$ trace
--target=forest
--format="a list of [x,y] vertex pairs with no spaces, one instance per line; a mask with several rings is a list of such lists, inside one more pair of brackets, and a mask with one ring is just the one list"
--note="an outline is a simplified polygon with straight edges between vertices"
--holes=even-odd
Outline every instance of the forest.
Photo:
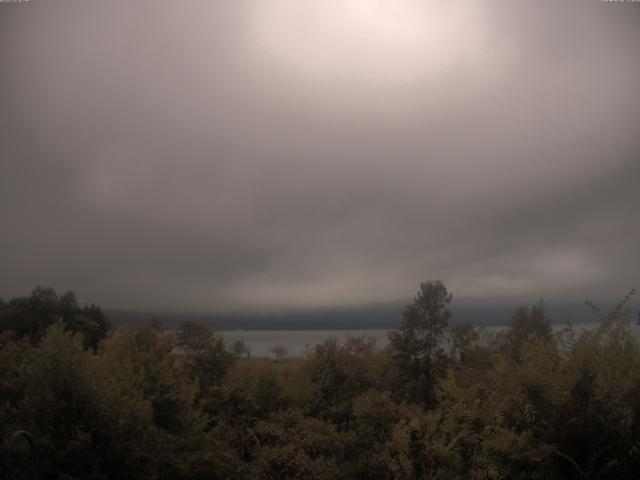
[[61,295],[49,288],[38,287],[28,296],[0,302],[0,478],[30,478],[74,480],[151,479],[636,479],[640,470],[640,345],[632,330],[628,301],[633,291],[610,313],[588,302],[584,313],[598,319],[599,327],[581,334],[570,320],[554,331],[542,303],[518,307],[504,332],[492,335],[469,324],[449,325],[455,303],[442,281],[426,281],[404,311],[402,323],[389,332],[389,345],[380,348],[368,337],[331,338],[308,349],[302,358],[254,358],[241,343],[229,344],[223,336],[198,323],[186,322],[178,329],[164,330],[157,325],[114,328],[96,304],[81,306],[72,291]]

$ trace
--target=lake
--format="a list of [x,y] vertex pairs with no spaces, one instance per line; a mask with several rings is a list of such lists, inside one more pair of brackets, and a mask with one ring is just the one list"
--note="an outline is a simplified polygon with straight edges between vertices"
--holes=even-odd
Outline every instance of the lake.
[[348,335],[360,337],[364,335],[375,338],[377,347],[382,347],[388,342],[386,329],[371,329],[369,330],[277,330],[225,331],[219,332],[228,341],[243,340],[250,349],[252,356],[261,357],[272,357],[271,348],[275,346],[282,346],[288,349],[288,356],[301,356],[307,346],[312,346],[322,343],[331,336],[341,341]]
[[[388,342],[387,329],[361,329],[357,330],[253,330],[219,331],[228,342],[239,340],[244,340],[245,344],[250,348],[252,356],[261,357],[272,357],[271,348],[275,346],[285,347],[288,351],[288,356],[296,357],[303,355],[306,347],[322,343],[331,336],[341,341],[348,335],[355,337],[367,336],[375,338],[377,347],[384,347]],[[595,328],[599,323],[586,323],[573,326],[577,333]],[[484,327],[488,333],[497,333],[506,328],[503,326]],[[552,326],[555,331],[564,328],[564,324],[556,324]],[[640,328],[635,324],[631,326],[636,334],[640,334]]]

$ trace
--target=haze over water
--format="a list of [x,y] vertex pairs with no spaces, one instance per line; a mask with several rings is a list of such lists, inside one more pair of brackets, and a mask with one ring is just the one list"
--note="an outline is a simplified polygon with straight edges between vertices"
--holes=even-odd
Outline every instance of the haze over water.
[[[362,329],[360,330],[279,330],[267,331],[263,330],[245,331],[225,331],[219,332],[229,342],[243,340],[250,349],[251,355],[257,357],[273,357],[271,350],[274,346],[281,346],[286,348],[290,357],[299,357],[303,355],[308,347],[313,347],[332,337],[342,342],[346,336],[359,337],[365,336],[375,338],[377,348],[384,348],[388,343],[387,329]],[[598,327],[599,323],[586,323],[574,325],[576,334],[580,334]],[[505,326],[482,327],[482,332],[490,335],[494,335],[505,330]],[[553,332],[558,332],[566,326],[562,324],[553,324]],[[635,324],[631,327],[636,336],[640,336],[640,326]]]

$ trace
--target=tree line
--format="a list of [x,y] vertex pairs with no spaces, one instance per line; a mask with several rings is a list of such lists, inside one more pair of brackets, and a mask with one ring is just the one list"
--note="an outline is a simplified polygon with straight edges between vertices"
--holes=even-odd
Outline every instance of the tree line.
[[51,289],[37,287],[30,296],[0,303],[0,435],[0,478],[17,478],[31,468],[28,458],[21,463],[13,437],[14,431],[29,431],[37,453],[37,474],[44,479],[512,479],[633,479],[640,470],[640,344],[632,331],[626,298],[608,315],[593,307],[600,321],[596,329],[580,334],[569,321],[555,333],[542,304],[519,307],[503,333],[491,335],[469,324],[450,326],[452,298],[442,281],[423,282],[413,302],[406,307],[401,325],[389,333],[390,344],[379,349],[371,337],[330,338],[296,358],[274,360],[249,357],[243,345],[231,344],[205,326],[187,321],[178,331],[164,331],[152,325],[113,328],[97,305],[80,306],[71,292],[59,296]]

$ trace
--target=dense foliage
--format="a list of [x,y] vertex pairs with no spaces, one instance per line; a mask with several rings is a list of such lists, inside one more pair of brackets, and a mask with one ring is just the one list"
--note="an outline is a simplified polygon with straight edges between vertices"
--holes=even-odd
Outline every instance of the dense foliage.
[[[623,305],[601,318],[599,328],[579,336],[570,322],[555,334],[541,304],[518,309],[508,330],[494,337],[467,325],[449,327],[451,297],[441,282],[426,282],[387,345],[378,349],[371,338],[330,339],[308,350],[304,358],[251,359],[244,344],[231,344],[201,325],[186,322],[179,331],[163,331],[152,327],[111,329],[97,306],[79,307],[72,293],[58,297],[52,290],[39,288],[30,296],[0,304],[0,453],[5,459],[14,455],[10,434],[21,429],[30,430],[38,451],[41,478],[80,479],[485,479],[552,478],[556,479],[636,478],[640,468],[640,346],[630,329]],[[11,473],[3,462],[0,478],[19,473],[14,463]]]

